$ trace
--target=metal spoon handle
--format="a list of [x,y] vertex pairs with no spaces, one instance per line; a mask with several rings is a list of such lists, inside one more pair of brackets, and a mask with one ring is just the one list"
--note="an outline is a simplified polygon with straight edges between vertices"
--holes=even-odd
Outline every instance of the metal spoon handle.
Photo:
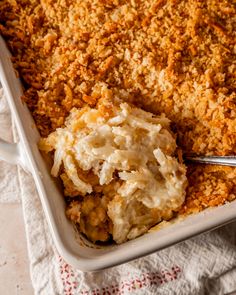
[[236,167],[236,156],[185,156],[185,158],[187,161],[199,163],[203,163],[207,164],[218,165],[231,166]]

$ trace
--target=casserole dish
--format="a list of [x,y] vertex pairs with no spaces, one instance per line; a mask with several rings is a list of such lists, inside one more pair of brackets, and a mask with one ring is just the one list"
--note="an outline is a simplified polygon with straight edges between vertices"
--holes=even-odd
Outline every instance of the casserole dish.
[[20,164],[26,170],[33,175],[36,185],[50,230],[57,249],[61,256],[71,265],[83,271],[94,271],[106,268],[126,262],[149,254],[184,240],[193,236],[212,229],[232,221],[236,218],[236,200],[223,206],[207,210],[192,216],[187,217],[183,220],[156,231],[144,235],[140,237],[120,245],[113,245],[101,246],[95,245],[86,240],[82,235],[75,230],[73,226],[67,219],[65,215],[65,204],[60,184],[55,181],[50,175],[50,170],[47,159],[43,158],[38,149],[37,144],[40,137],[31,115],[26,106],[21,100],[22,90],[20,81],[16,76],[10,58],[10,54],[2,38],[0,36],[0,79],[18,130],[20,141],[16,144],[10,144],[0,140],[0,158],[15,164]]

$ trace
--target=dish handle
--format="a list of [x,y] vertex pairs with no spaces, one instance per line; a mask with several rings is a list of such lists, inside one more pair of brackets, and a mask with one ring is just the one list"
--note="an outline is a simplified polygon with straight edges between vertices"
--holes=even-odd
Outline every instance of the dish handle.
[[0,138],[0,160],[6,161],[7,162],[11,164],[19,165],[27,172],[29,172],[30,169],[29,168],[28,160],[23,148],[21,142],[15,143],[10,143]]

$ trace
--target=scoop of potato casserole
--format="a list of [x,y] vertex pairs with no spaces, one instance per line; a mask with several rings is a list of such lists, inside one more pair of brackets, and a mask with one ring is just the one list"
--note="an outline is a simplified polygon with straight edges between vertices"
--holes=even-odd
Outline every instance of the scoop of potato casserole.
[[54,164],[51,171],[53,176],[60,174],[65,186],[65,194],[71,197],[78,197],[68,205],[67,215],[70,219],[79,224],[81,230],[91,241],[106,241],[112,236],[115,242],[120,243],[138,236],[146,232],[149,228],[162,220],[171,218],[174,211],[178,210],[184,201],[187,180],[185,175],[186,171],[184,165],[179,163],[174,155],[176,148],[175,140],[169,129],[169,121],[164,115],[156,116],[150,113],[123,103],[118,106],[107,103],[103,103],[96,109],[85,107],[81,109],[72,109],[64,128],[60,128],[41,141],[40,148],[47,152],[54,151]]

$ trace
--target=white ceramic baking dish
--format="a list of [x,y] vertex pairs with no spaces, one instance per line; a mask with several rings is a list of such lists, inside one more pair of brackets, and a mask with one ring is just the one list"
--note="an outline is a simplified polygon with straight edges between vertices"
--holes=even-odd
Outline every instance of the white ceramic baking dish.
[[154,252],[201,233],[212,229],[236,219],[236,201],[217,208],[214,208],[189,217],[184,220],[154,232],[146,234],[133,240],[120,245],[112,245],[100,247],[92,244],[79,234],[65,216],[65,205],[60,185],[50,175],[50,171],[49,166],[38,150],[37,143],[39,139],[39,134],[30,113],[25,105],[21,100],[22,90],[20,81],[16,76],[12,66],[9,53],[3,40],[0,35],[0,79],[18,130],[20,141],[16,144],[11,144],[0,140],[0,158],[15,164],[20,164],[33,175],[49,227],[56,246],[60,254],[68,263],[81,270],[86,271],[93,271],[106,268],[132,260]]

